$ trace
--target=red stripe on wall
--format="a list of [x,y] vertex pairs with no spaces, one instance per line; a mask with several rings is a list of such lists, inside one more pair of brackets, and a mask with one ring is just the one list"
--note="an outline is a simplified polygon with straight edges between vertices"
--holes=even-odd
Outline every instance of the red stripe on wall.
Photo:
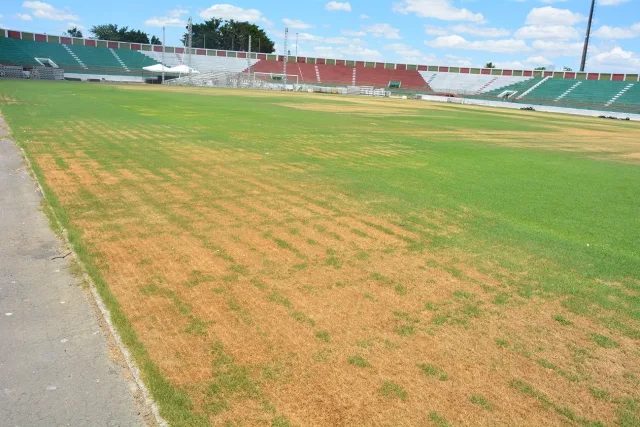
[[257,59],[261,60],[265,60],[267,59],[267,55],[261,53],[257,55]]
[[527,70],[526,69],[523,73],[524,76],[527,77],[532,77],[533,75],[533,71]]
[[418,71],[428,71],[428,66],[424,65],[419,65],[418,67]]
[[468,68],[461,68],[460,71],[461,74],[468,74],[470,73],[470,69]]
[[60,37],[60,41],[62,44],[66,44],[71,45],[72,43],[72,39],[67,37]]
[[117,49],[119,47],[119,43],[117,42],[109,42],[107,43],[108,47],[108,48],[115,49]]
[[599,78],[599,74],[597,73],[588,73],[587,78],[589,80],[598,80]]
[[85,39],[85,46],[90,46],[95,47],[96,45],[96,41],[94,40]]
[[41,42],[46,42],[46,35],[39,34],[35,34],[35,40]]
[[576,75],[576,73],[572,72],[566,72],[564,78],[567,79],[575,79]]
[[491,74],[491,69],[482,69],[480,74],[487,75]]
[[196,55],[206,55],[206,50],[204,49],[200,49],[196,50]]
[[617,81],[624,81],[624,74],[613,74],[612,79],[612,80]]
[[513,70],[503,70],[503,71],[502,75],[507,76],[512,76],[513,74]]
[[141,50],[141,45],[139,44],[131,44],[131,50],[137,50],[137,51]]
[[8,36],[9,38],[20,39],[21,37],[21,33],[17,31],[10,31],[12,30],[8,31]]

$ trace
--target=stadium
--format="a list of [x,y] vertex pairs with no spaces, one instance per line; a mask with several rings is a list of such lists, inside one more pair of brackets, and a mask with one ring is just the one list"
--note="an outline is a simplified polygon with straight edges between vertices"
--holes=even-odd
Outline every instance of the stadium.
[[[0,339],[28,349],[41,334],[27,329],[29,313],[44,307],[44,320],[69,307],[68,291],[82,289],[95,311],[96,327],[68,351],[76,336],[45,334],[48,346],[30,368],[34,349],[22,354],[0,351],[0,387],[6,391],[0,414],[10,425],[272,426],[640,426],[640,73],[499,69],[294,56],[288,51],[218,50],[192,47],[190,22],[186,47],[55,35],[0,28],[0,217],[3,218],[2,253],[34,261],[17,268],[9,255],[0,263]],[[44,395],[27,399],[14,379],[22,356],[31,376],[58,360],[72,367],[95,336],[105,335],[105,378],[96,373],[69,376],[37,385]],[[23,312],[21,306],[38,296],[21,296],[21,276],[44,266],[43,290],[50,278],[67,271],[74,284]],[[113,399],[122,408],[135,401],[135,415],[123,421],[114,412],[73,421],[63,417],[79,408],[96,408]],[[42,236],[30,243],[28,214],[45,216],[60,245],[54,252],[43,252]],[[44,399],[62,408],[33,418],[22,416]],[[123,376],[122,388],[83,392]],[[86,396],[106,396],[85,405],[72,394],[78,386]]]

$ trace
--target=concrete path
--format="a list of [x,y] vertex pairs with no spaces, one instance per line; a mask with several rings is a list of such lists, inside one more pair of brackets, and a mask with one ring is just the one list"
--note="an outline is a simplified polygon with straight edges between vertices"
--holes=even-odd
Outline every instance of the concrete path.
[[17,426],[144,426],[145,409],[134,399],[135,383],[124,378],[127,372],[110,358],[109,354],[117,356],[118,352],[109,347],[108,337],[100,325],[87,293],[80,288],[75,278],[68,271],[67,260],[51,258],[63,255],[61,242],[54,236],[43,213],[39,209],[42,197],[26,169],[18,150],[8,138],[5,128],[0,117],[0,425],[8,427]]

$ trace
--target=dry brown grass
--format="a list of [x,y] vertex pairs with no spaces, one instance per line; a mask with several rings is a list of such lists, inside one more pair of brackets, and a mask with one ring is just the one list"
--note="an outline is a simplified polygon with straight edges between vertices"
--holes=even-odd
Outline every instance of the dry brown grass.
[[[295,426],[426,425],[433,410],[455,425],[513,426],[566,425],[569,420],[535,399],[518,393],[510,384],[514,379],[525,381],[558,405],[569,408],[586,419],[614,422],[616,405],[591,396],[589,386],[632,397],[638,390],[625,374],[639,375],[640,358],[632,340],[618,337],[620,348],[600,349],[589,337],[592,332],[607,333],[600,325],[571,315],[557,302],[525,299],[510,293],[507,305],[495,305],[496,294],[509,291],[499,280],[475,270],[467,254],[412,251],[409,246],[435,235],[460,232],[457,218],[446,212],[423,213],[425,220],[440,226],[438,231],[402,228],[394,218],[369,216],[365,207],[338,195],[331,186],[303,186],[257,169],[239,171],[227,165],[255,156],[238,150],[197,148],[187,153],[171,145],[169,129],[110,131],[97,122],[75,125],[76,140],[63,161],[69,166],[62,169],[50,154],[35,157],[49,185],[65,205],[76,207],[81,213],[72,220],[100,261],[99,268],[153,359],[171,382],[186,389],[202,414],[211,402],[206,387],[216,379],[211,348],[219,342],[237,366],[246,367],[260,394],[234,398],[222,413],[207,413],[213,426],[230,421],[253,425],[270,425],[268,401]],[[116,144],[154,139],[163,131],[162,149],[192,166],[157,172],[137,169],[106,170],[85,157],[83,139],[93,132],[106,132]],[[406,391],[406,400],[387,397],[379,391],[385,381],[392,381]],[[85,191],[101,201],[104,211],[90,210],[76,195]],[[416,364],[431,364],[447,374],[446,382],[424,374]],[[483,395],[494,407],[493,411],[481,410],[469,400],[472,394]],[[585,133],[586,147],[612,148],[590,133]],[[352,354],[361,355],[369,365],[363,369],[347,363]],[[488,132],[466,137],[488,142],[498,135]],[[559,314],[574,321],[572,326],[563,326],[553,319]],[[319,330],[327,333],[328,343],[316,336]],[[393,147],[376,154],[396,155]],[[553,370],[540,364],[542,359],[556,366]],[[622,140],[617,149],[635,147]],[[309,155],[323,154],[308,146]],[[506,145],[512,136],[501,133]],[[575,135],[576,130],[565,130],[565,135]]]

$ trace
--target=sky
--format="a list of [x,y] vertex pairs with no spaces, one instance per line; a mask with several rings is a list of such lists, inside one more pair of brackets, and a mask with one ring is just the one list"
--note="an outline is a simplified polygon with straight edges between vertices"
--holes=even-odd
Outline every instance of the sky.
[[[591,0],[301,0],[296,2],[265,0],[244,0],[215,3],[205,0],[154,0],[94,2],[83,0],[58,0],[36,1],[4,0],[0,5],[0,27],[58,35],[74,25],[82,30],[87,38],[92,25],[111,23],[140,30],[162,38],[162,26],[166,27],[166,45],[178,45],[187,20],[190,16],[195,23],[214,17],[255,22],[276,42],[277,53],[283,54],[284,29],[289,27],[289,50],[301,56],[337,58],[432,65],[481,66],[491,61],[499,68],[529,69],[541,66],[578,70]],[[640,73],[640,0],[596,0],[595,15],[587,66],[588,70]]]

